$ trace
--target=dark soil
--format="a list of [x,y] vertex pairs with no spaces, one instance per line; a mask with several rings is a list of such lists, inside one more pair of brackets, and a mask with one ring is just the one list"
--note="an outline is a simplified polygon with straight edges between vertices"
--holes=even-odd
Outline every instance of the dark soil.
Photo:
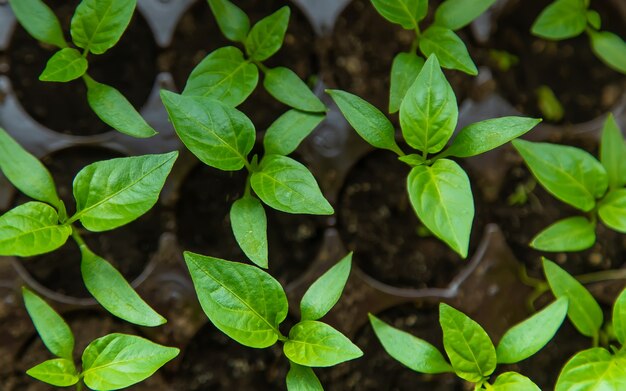
[[[549,41],[533,36],[530,32],[531,25],[543,9],[549,4],[552,0],[528,1],[515,0],[502,12],[492,36],[494,41],[489,45],[495,49],[506,51],[518,57],[520,63],[507,72],[503,72],[494,67],[493,71],[501,92],[520,111],[527,115],[541,117],[535,92],[538,87],[545,85],[551,88],[563,106],[565,114],[562,123],[578,123],[590,120],[603,114],[614,106],[623,95],[626,84],[626,77],[610,69],[593,54],[587,35],[583,33],[578,37],[557,42]],[[620,13],[607,1],[592,3],[591,8],[599,12],[602,19],[602,28],[626,38],[626,25]]]
[[[12,38],[9,54],[10,67],[9,74],[18,99],[27,112],[36,120],[54,131],[76,135],[91,135],[105,132],[111,129],[93,113],[88,104],[86,89],[81,79],[66,83],[41,82],[38,78],[45,67],[48,60],[57,49],[51,46],[40,44],[18,25]],[[116,87],[138,110],[146,102],[156,77],[156,65],[157,49],[150,28],[137,11],[127,30],[116,46],[102,55],[89,55],[89,73],[95,80]],[[79,1],[53,0],[46,2],[59,18],[64,29],[66,41],[70,39],[69,28],[71,18]]]

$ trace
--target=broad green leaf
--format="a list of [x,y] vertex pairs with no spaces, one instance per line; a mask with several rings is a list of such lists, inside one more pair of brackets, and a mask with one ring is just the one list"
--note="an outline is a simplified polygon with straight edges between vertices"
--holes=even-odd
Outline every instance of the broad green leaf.
[[453,368],[445,359],[438,349],[426,341],[391,326],[370,314],[369,317],[373,330],[387,353],[396,360],[414,371],[422,373],[435,374],[449,372],[453,372]]
[[458,115],[458,109],[455,96],[440,67],[436,56],[431,54],[418,76],[408,91],[400,107],[400,122],[404,138],[409,145],[416,149],[430,153],[439,152],[446,144],[452,135],[457,123]]
[[580,34],[584,31],[587,24],[586,7],[584,0],[556,0],[542,11],[531,27],[532,34],[548,39],[559,40],[574,37]]
[[287,316],[288,306],[286,295],[279,282],[262,270],[253,266],[200,255],[185,251],[184,256],[188,267],[201,305],[209,320],[219,329],[237,342],[250,347],[263,348],[271,346],[277,341],[280,334],[278,329],[279,325]]
[[593,10],[587,10],[586,13],[586,17],[589,24],[591,26],[598,31],[601,27],[601,17],[599,13],[597,11]]
[[136,292],[120,273],[109,262],[93,253],[86,245],[80,244],[82,258],[81,265],[81,274],[86,287],[96,300],[106,309],[114,315],[131,323],[143,326],[155,327],[166,323],[166,319],[153,310]]
[[617,35],[606,31],[596,32],[589,30],[592,50],[605,64],[616,71],[626,74],[626,42]]
[[417,215],[427,228],[463,257],[467,257],[470,235],[474,213],[474,204],[469,180],[467,175],[459,165],[453,161],[445,159],[439,159],[431,166],[421,165],[413,168],[408,176],[407,187],[410,201]]
[[389,21],[401,25],[404,29],[413,30],[418,26],[418,22],[426,16],[428,0],[370,0],[380,15]]
[[250,29],[250,22],[248,16],[238,7],[229,0],[208,0],[209,5],[220,29],[226,38],[232,41],[244,42]]
[[501,339],[496,348],[497,363],[511,364],[516,363],[532,356],[544,347],[553,337],[559,329],[567,314],[568,304],[568,298],[562,297],[527,319],[510,328]]
[[305,320],[295,325],[290,331],[289,338],[284,344],[283,350],[288,359],[297,364],[312,367],[329,367],[347,361],[355,359],[362,356],[363,352],[346,337],[341,333],[328,325],[319,321]]
[[138,218],[151,209],[157,202],[160,192],[171,169],[178,155],[177,151],[169,153],[112,159],[91,164],[80,171],[74,179],[73,190],[77,212],[69,221],[80,220],[83,226],[90,231],[97,232],[110,230],[126,224]]
[[257,86],[259,75],[258,69],[256,65],[246,60],[241,50],[235,47],[229,46],[214,50],[200,62],[192,71],[187,81],[183,94],[187,96],[202,96],[215,99],[226,105],[235,107],[244,102]]
[[546,278],[555,297],[559,298],[565,297],[569,300],[568,311],[568,317],[580,333],[591,338],[598,333],[603,321],[603,313],[598,303],[584,286],[564,270],[554,263],[543,257],[543,267]]
[[463,379],[472,382],[478,382],[492,374],[496,366],[496,351],[488,335],[481,326],[463,313],[442,302],[439,307],[440,311],[440,322],[443,332],[443,341],[444,347],[456,374]]
[[281,48],[288,25],[290,14],[290,10],[288,6],[284,6],[272,14],[264,18],[255,24],[250,31],[246,39],[245,44],[246,51],[252,60],[259,61],[264,61],[275,53]]
[[290,361],[290,369],[287,374],[286,381],[288,391],[323,391],[323,388],[319,380],[311,368],[294,363]]
[[541,251],[558,252],[563,252],[581,251],[590,248],[595,242],[596,238],[595,229],[595,225],[586,218],[581,216],[576,216],[563,219],[556,222],[544,229],[533,238],[529,246]]
[[22,292],[25,305],[31,319],[44,344],[48,349],[54,355],[71,361],[74,347],[74,337],[72,331],[62,317],[40,297],[28,289],[23,287]]
[[301,315],[302,320],[316,320],[321,318],[332,309],[332,308],[338,301],[344,288],[350,274],[352,258],[352,253],[350,253],[318,278],[308,289],[304,295],[300,303]]
[[71,22],[71,33],[72,39],[75,45],[88,51],[94,54],[102,54],[115,45],[119,40],[129,24],[136,6],[137,0],[82,0],[77,7]]
[[39,41],[62,48],[67,47],[59,21],[51,9],[41,0],[8,0],[17,19],[24,29],[34,38]]
[[536,143],[518,139],[512,141],[513,145],[522,157],[534,176],[545,189],[557,198],[583,211],[587,212],[593,209],[596,203],[595,199],[604,195],[608,186],[608,177],[605,169],[594,157],[585,151],[574,147],[547,143]]
[[226,171],[236,171],[242,169],[247,162],[247,156],[254,145],[256,135],[254,125],[243,113],[210,98],[202,97],[189,97],[162,90],[161,96],[176,131],[181,140],[185,145],[199,160],[208,165]]
[[262,201],[274,209],[288,213],[299,214],[330,215],[334,213],[333,208],[324,197],[315,179],[305,166],[289,157],[278,155],[266,155],[261,162],[257,170],[251,175],[251,184],[252,188]]
[[230,212],[230,219],[233,232],[236,239],[239,245],[248,258],[257,265],[263,268],[268,268],[268,252],[267,229],[267,221],[264,209],[260,201],[256,198],[249,196],[245,196],[233,203]]
[[626,358],[623,352],[612,356],[610,352],[603,348],[596,347],[581,352],[577,354],[565,364],[560,374],[554,391],[616,391],[626,389]]
[[453,69],[462,71],[470,75],[477,75],[478,71],[470,56],[468,51],[462,40],[451,30],[447,28],[436,26],[431,26],[423,32],[420,38],[419,47],[423,54],[427,57],[435,54],[439,60],[442,68]]
[[620,294],[616,300],[613,307],[612,322],[613,330],[617,339],[620,344],[625,345],[626,343],[626,288]]
[[72,386],[79,381],[79,375],[72,360],[63,358],[54,359],[48,360],[33,367],[26,371],[28,375],[36,379],[55,386],[62,387]]
[[541,389],[527,377],[515,372],[506,372],[499,375],[494,383],[493,382],[492,389],[495,391],[541,391]]
[[451,146],[441,154],[444,156],[469,157],[483,153],[496,148],[526,133],[542,121],[541,120],[532,118],[511,116],[485,120],[471,124],[463,128],[455,138]]
[[88,102],[93,111],[101,120],[114,129],[127,135],[138,138],[146,138],[154,136],[157,132],[152,128],[125,97],[116,89],[108,85],[97,82],[89,77],[85,77],[85,81],[87,88],[87,94]]
[[50,204],[59,210],[64,209],[61,201],[57,193],[55,184],[52,177],[49,172],[39,160],[20,146],[4,129],[0,128],[0,169],[7,178],[16,188],[29,197]]
[[395,130],[392,124],[386,116],[375,107],[361,98],[357,96],[341,90],[328,90],[326,91],[335,102],[346,119],[359,135],[367,142],[371,145],[377,148],[390,150],[400,155],[403,154],[395,140]]
[[[614,190],[608,193],[606,197],[599,203],[598,214],[602,222],[607,226],[621,233],[626,233],[626,189],[622,188],[623,189]],[[621,159],[626,159],[626,154],[625,156]]]
[[59,216],[54,208],[46,204],[38,202],[28,202],[10,210],[0,217],[0,255],[7,256],[18,256],[25,257],[48,253],[62,246],[67,240],[72,230],[69,225],[59,225]]
[[435,24],[453,30],[458,30],[468,25],[477,18],[496,2],[496,0],[445,0],[437,9],[435,15]]
[[67,82],[79,78],[87,71],[88,65],[86,58],[82,56],[80,52],[72,48],[63,48],[55,53],[48,61],[46,66],[39,78],[39,80],[49,82]]
[[311,112],[326,112],[326,107],[321,101],[298,76],[291,69],[284,67],[276,67],[265,71],[265,75],[263,84],[268,93],[281,102],[289,106],[302,111]]
[[97,339],[90,343],[83,353],[82,357],[84,382],[90,388],[96,390],[115,390],[133,385],[149,377],[166,363],[176,357],[179,353],[179,349],[160,345],[138,336],[114,333]]
[[609,182],[609,189],[615,189],[620,188],[626,185],[626,154],[626,142],[622,133],[612,114],[609,113],[603,127],[600,146],[600,161],[607,171]]
[[408,90],[421,70],[424,64],[424,59],[418,56],[414,53],[408,53],[402,52],[397,54],[394,58],[392,65],[390,77],[389,114],[391,114],[399,111],[402,102]]
[[286,112],[273,122],[267,130],[263,139],[264,148],[266,154],[271,154],[288,155],[297,149],[301,142],[321,123],[325,116],[324,114],[303,112],[298,110],[293,109]]

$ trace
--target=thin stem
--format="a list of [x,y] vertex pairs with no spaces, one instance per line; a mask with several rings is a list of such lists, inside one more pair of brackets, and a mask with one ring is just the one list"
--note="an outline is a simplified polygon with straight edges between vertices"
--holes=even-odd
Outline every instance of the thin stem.
[[245,187],[244,196],[251,196],[251,175],[252,173],[250,172],[247,177],[246,180]]
[[597,332],[593,335],[592,340],[592,347],[598,347],[599,345],[599,333]]
[[79,380],[78,384],[77,382],[76,385],[76,391],[82,391],[83,387],[82,380]]
[[78,232],[77,228],[72,226],[72,231],[71,235],[72,237],[80,247],[81,246],[86,245],[84,241]]
[[580,275],[575,277],[579,282],[583,284],[588,284],[605,281],[626,279],[626,269],[613,269],[611,270],[607,270],[585,274]]
[[254,61],[254,64],[258,66],[264,74],[268,72],[270,70],[264,64],[259,61]]

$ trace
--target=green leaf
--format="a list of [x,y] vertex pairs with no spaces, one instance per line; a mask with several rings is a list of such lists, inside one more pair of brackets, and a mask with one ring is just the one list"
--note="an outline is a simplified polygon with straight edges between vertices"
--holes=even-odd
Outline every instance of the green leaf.
[[395,140],[395,130],[392,124],[382,112],[372,105],[361,98],[357,96],[341,90],[327,90],[327,92],[335,102],[346,119],[359,135],[367,142],[374,147],[389,150],[401,155],[403,154]]
[[36,379],[55,386],[62,387],[72,386],[80,380],[79,375],[72,360],[63,358],[54,359],[48,360],[33,367],[26,371],[28,375]]
[[233,203],[230,212],[230,217],[232,229],[236,239],[239,245],[248,258],[257,265],[263,268],[268,268],[268,252],[267,229],[267,221],[264,209],[260,201],[256,198],[249,196],[245,196]]
[[600,159],[601,163],[607,171],[610,189],[622,188],[626,183],[626,159],[623,158],[626,156],[626,142],[622,133],[612,114],[609,113],[603,127],[600,146]]
[[64,210],[62,202],[59,198],[53,178],[43,164],[34,156],[21,147],[4,129],[0,128],[0,169],[11,183],[19,190],[29,197],[50,204],[60,210]]
[[606,31],[599,32],[589,31],[592,49],[595,54],[599,58],[608,66],[616,71],[626,74],[626,42],[617,35]]
[[245,42],[246,52],[252,60],[259,61],[264,61],[275,53],[281,48],[288,25],[290,14],[290,10],[288,6],[284,6],[272,14],[262,19],[253,26],[248,35]]
[[418,76],[408,91],[400,107],[400,122],[404,138],[409,145],[416,149],[430,153],[440,152],[452,135],[457,123],[458,109],[455,96],[440,67],[436,56],[432,55],[428,59]]
[[539,387],[528,378],[518,373],[514,372],[506,372],[499,375],[493,385],[492,389],[495,391],[542,391]]
[[48,349],[54,355],[71,361],[74,347],[74,337],[72,331],[62,317],[40,297],[28,289],[23,286],[22,292],[25,305],[31,319],[44,344]]
[[244,42],[250,29],[250,22],[248,16],[238,7],[229,0],[208,0],[209,5],[220,29],[226,38],[232,41]]
[[246,60],[241,50],[235,47],[229,46],[214,50],[200,62],[192,71],[187,81],[183,94],[187,96],[202,96],[215,99],[226,105],[235,107],[244,102],[257,86],[259,75],[258,69],[256,65]]
[[290,369],[287,374],[286,381],[288,391],[323,391],[323,388],[319,380],[311,368],[294,363],[290,361]]
[[496,351],[488,335],[480,325],[461,312],[442,302],[439,307],[440,311],[440,322],[443,332],[443,339],[444,347],[456,374],[463,379],[472,382],[478,382],[492,374],[496,366]]
[[612,321],[613,330],[617,339],[620,344],[625,345],[626,343],[626,289],[624,289],[615,301],[613,308]]
[[559,199],[583,211],[587,212],[593,209],[598,198],[604,195],[608,186],[608,177],[605,169],[592,155],[575,147],[545,143],[536,143],[519,139],[512,141],[513,145],[520,154],[535,177],[547,191]]
[[271,154],[288,155],[297,149],[301,142],[321,123],[325,116],[324,114],[302,112],[298,110],[293,109],[286,112],[273,122],[267,130],[263,139],[264,148],[266,154]]
[[463,128],[455,138],[452,144],[442,155],[446,156],[467,157],[475,156],[496,148],[526,133],[540,123],[541,119],[511,116],[485,120],[471,124]]
[[81,267],[81,274],[86,287],[96,300],[108,311],[114,315],[131,323],[143,326],[156,327],[168,321],[151,308],[136,292],[120,273],[109,262],[93,253],[87,246],[81,243],[80,248],[82,256]]
[[67,47],[59,21],[51,9],[41,0],[8,0],[17,19],[24,29],[34,38],[39,41],[62,48]]
[[435,15],[435,24],[453,30],[458,30],[468,25],[477,18],[496,2],[496,0],[445,0],[437,9]]
[[48,253],[62,246],[67,240],[72,230],[69,225],[59,225],[59,217],[55,209],[46,204],[38,202],[28,202],[10,210],[0,217],[0,256],[18,256],[25,257]]
[[586,336],[591,337],[597,335],[603,322],[603,313],[598,303],[584,286],[564,270],[554,263],[542,257],[544,272],[554,296],[558,298],[565,297],[569,300],[568,313],[569,318],[580,333]]
[[390,80],[389,113],[391,114],[399,111],[402,102],[408,90],[414,81],[424,65],[424,59],[418,56],[414,53],[410,53],[400,52],[394,58],[391,69]]
[[326,107],[321,101],[293,71],[285,67],[278,67],[265,70],[265,75],[263,84],[268,93],[281,102],[296,109],[309,112],[326,112]]
[[69,221],[79,220],[86,229],[95,232],[107,231],[124,225],[138,218],[151,209],[157,202],[159,194],[172,167],[178,155],[177,151],[169,153],[112,159],[94,163],[87,166],[76,175],[73,185],[73,191],[76,201],[77,212]]
[[593,391],[600,390],[614,391],[626,389],[626,358],[623,353],[615,355],[613,355],[604,348],[595,347],[578,353],[566,363],[561,372],[556,384],[555,391]]
[[420,165],[413,168],[408,176],[407,187],[410,201],[417,215],[427,228],[463,257],[467,257],[470,235],[474,213],[474,203],[468,176],[459,165],[453,161],[445,159],[439,159],[431,166]]
[[90,343],[83,353],[82,357],[84,382],[89,388],[97,390],[115,390],[133,385],[151,376],[163,365],[174,358],[179,354],[179,349],[160,345],[143,338],[137,336],[114,333],[97,339]]
[[370,322],[375,333],[385,350],[389,355],[404,365],[417,372],[424,373],[433,374],[453,372],[453,369],[436,347],[421,339],[417,338],[410,334],[390,326],[373,315],[369,314]]
[[67,82],[79,78],[87,71],[88,65],[87,59],[83,57],[80,52],[72,48],[63,48],[55,53],[48,61],[45,69],[39,77],[39,80],[49,82]]
[[332,308],[338,301],[344,288],[350,274],[352,258],[352,253],[350,253],[318,278],[308,289],[304,295],[300,303],[301,315],[302,320],[316,320],[321,318],[332,309]]
[[125,97],[116,89],[110,86],[97,82],[89,77],[85,77],[85,81],[87,88],[87,96],[89,105],[95,113],[102,121],[116,130],[127,135],[138,138],[146,138],[154,136],[157,132],[152,128]]
[[595,225],[586,218],[581,216],[567,218],[560,220],[543,230],[534,237],[530,243],[530,247],[543,251],[556,252],[562,252],[581,251],[590,248],[595,242],[596,238],[595,229]]
[[419,43],[420,49],[425,56],[428,57],[435,53],[443,68],[460,70],[470,75],[477,75],[478,71],[469,54],[465,45],[461,39],[450,29],[436,26],[431,26],[422,33]]
[[[610,228],[622,233],[626,233],[626,189],[622,188],[609,192],[605,198],[599,203],[598,214],[603,223]],[[626,160],[626,155],[622,158]]]
[[215,326],[234,340],[246,346],[257,348],[263,348],[271,346],[277,341],[280,334],[278,326],[287,317],[288,305],[286,295],[279,282],[262,270],[253,266],[200,255],[185,251],[184,256],[192,278],[200,303],[206,315]]
[[551,340],[558,330],[566,317],[568,308],[568,298],[562,297],[557,300],[532,316],[510,328],[503,336],[498,344],[496,349],[497,363],[512,364],[524,360],[532,356],[540,350]]
[[598,12],[593,10],[587,10],[586,13],[587,22],[588,22],[590,26],[597,30],[601,28],[601,18]]
[[77,7],[71,22],[71,35],[75,45],[88,51],[94,54],[102,54],[115,45],[119,40],[129,24],[136,6],[137,0],[82,0]]
[[305,166],[289,157],[278,155],[266,155],[261,162],[257,170],[251,175],[251,184],[252,188],[262,201],[274,209],[288,213],[299,214],[330,215],[334,213],[333,208],[324,197],[315,179]]
[[297,364],[313,367],[329,367],[347,361],[355,359],[362,356],[363,352],[346,337],[341,333],[328,325],[319,321],[305,320],[295,325],[290,331],[289,338],[284,344],[283,350],[288,359]]
[[210,98],[182,96],[162,89],[161,96],[176,131],[181,140],[185,145],[199,160],[208,165],[226,171],[236,171],[241,169],[247,164],[247,156],[254,145],[256,135],[253,123],[241,112]]
[[531,30],[533,34],[546,39],[559,40],[574,37],[580,34],[584,31],[587,24],[586,7],[584,0],[557,0],[544,9],[532,25]]
[[404,29],[413,30],[418,26],[418,22],[426,16],[428,1],[426,0],[370,0],[380,15],[389,21],[401,25]]
[[412,166],[416,166],[424,164],[426,160],[422,155],[416,154],[407,154],[409,155],[400,156],[399,155],[398,160],[408,164],[408,165]]
[[555,122],[562,121],[564,114],[564,110],[563,106],[551,88],[545,85],[540,85],[535,91],[538,107],[543,117],[547,120]]

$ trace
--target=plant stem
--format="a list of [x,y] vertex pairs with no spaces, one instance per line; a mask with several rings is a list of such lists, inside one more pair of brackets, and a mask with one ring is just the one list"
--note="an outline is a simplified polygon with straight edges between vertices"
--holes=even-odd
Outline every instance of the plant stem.
[[72,237],[76,242],[79,246],[86,245],[84,241],[78,232],[77,228],[73,226],[72,227],[72,231],[71,235]]
[[576,276],[576,278],[580,283],[584,284],[588,284],[605,281],[626,279],[626,269],[611,269],[597,272],[589,273]]
[[79,380],[78,384],[77,382],[76,385],[76,390],[78,391],[82,391],[83,388],[82,381]]
[[254,64],[261,69],[261,70],[264,74],[268,72],[269,70],[264,64],[259,61],[254,61]]

